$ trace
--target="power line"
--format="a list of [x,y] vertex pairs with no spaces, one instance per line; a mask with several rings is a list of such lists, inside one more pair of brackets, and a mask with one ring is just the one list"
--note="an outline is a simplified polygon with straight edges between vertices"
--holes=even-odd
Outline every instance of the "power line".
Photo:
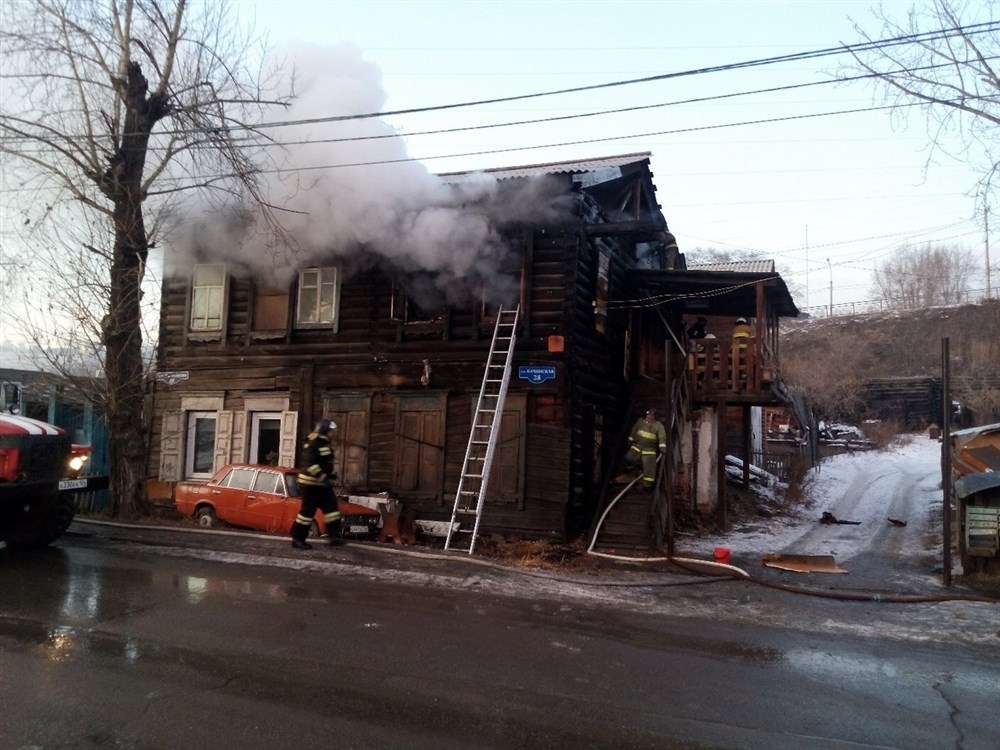
[[[221,126],[214,131],[219,134],[240,130],[253,130],[380,118],[465,108],[597,90],[749,68],[824,57],[847,53],[853,54],[911,43],[924,43],[959,36],[968,37],[1000,30],[1000,22],[985,22],[976,24],[913,34],[851,45],[846,45],[722,65],[712,66],[619,81],[496,98],[405,109],[344,115],[334,115],[296,120],[265,122],[254,125]],[[193,129],[159,131],[158,135],[180,135],[205,132]],[[848,81],[872,76],[863,75],[845,79],[835,79],[829,83]],[[66,138],[85,138],[85,135],[71,135]],[[820,82],[799,85],[801,86],[816,85]],[[799,86],[790,86],[790,90]],[[620,111],[631,111],[627,108]]]
[[626,80],[519,95],[449,104],[389,111],[324,117],[289,121],[265,122],[254,127],[258,129],[396,116],[447,110],[562,95],[673,79],[823,57],[847,53],[853,54],[911,43],[920,43],[959,36],[972,36],[1000,29],[1000,22],[984,22],[976,24],[907,35],[853,45],[845,45],[817,50],[707,67]]

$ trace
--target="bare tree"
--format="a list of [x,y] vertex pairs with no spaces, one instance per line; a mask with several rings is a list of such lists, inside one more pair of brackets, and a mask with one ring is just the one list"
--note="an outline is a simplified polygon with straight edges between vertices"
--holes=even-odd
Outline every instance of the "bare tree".
[[[36,310],[53,325],[71,325],[102,363],[107,389],[101,396],[109,427],[113,512],[129,518],[142,512],[147,451],[142,423],[143,379],[142,292],[149,252],[160,240],[182,191],[201,190],[201,202],[217,196],[267,213],[258,182],[260,151],[250,147],[262,139],[247,123],[259,118],[264,102],[260,57],[252,57],[253,44],[230,22],[224,2],[186,4],[186,0],[6,0],[0,8],[0,48],[4,60],[2,109],[0,113],[0,153],[4,160],[3,210],[8,217],[19,211],[18,225],[25,228],[22,249],[44,240],[51,251],[57,279],[78,278],[76,303],[90,311],[102,305],[102,313],[88,319],[54,303]],[[86,352],[87,345],[77,341],[74,350]],[[31,284],[36,297],[44,285]]]
[[857,341],[848,337],[826,335],[809,339],[804,338],[799,341],[800,345],[782,357],[782,378],[792,391],[801,395],[824,418],[829,420],[854,419],[863,410],[865,381],[872,368],[873,360],[868,347],[860,346]]
[[920,247],[902,246],[890,258],[876,267],[873,273],[873,284],[883,305],[890,309],[916,309],[937,305],[957,304],[968,301],[970,281],[975,272],[976,262],[970,250],[954,246],[929,244]]
[[[895,114],[904,119],[911,104],[919,106],[926,115],[931,153],[938,149],[973,166],[982,175],[978,188],[980,202],[987,202],[1000,162],[997,126],[1000,122],[1000,77],[995,66],[1000,49],[1000,22],[997,3],[965,0],[930,0],[909,12],[905,26],[890,20],[882,6],[873,12],[882,25],[879,37],[871,37],[856,23],[855,30],[870,43],[879,38],[911,37],[912,41],[893,45],[874,44],[864,53],[854,55],[856,62],[865,73],[875,76],[882,85],[885,101],[896,106]],[[957,135],[957,140],[949,140],[946,135]]]

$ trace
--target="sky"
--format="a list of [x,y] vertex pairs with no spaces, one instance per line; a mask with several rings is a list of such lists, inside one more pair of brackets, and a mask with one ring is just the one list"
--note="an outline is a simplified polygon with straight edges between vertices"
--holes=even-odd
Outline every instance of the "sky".
[[[677,77],[660,81],[427,112],[385,116],[381,121],[399,135],[403,152],[434,174],[649,151],[660,204],[683,252],[701,248],[754,251],[774,259],[795,290],[799,308],[847,305],[871,299],[871,270],[902,244],[945,243],[967,247],[981,260],[985,255],[984,219],[971,196],[979,176],[964,161],[928,151],[928,129],[921,113],[893,117],[885,110],[808,118],[818,113],[871,108],[883,102],[868,83],[834,84],[692,102],[701,99],[830,80],[849,59],[839,56]],[[795,54],[863,41],[853,23],[879,39],[881,27],[869,2],[623,1],[618,3],[545,1],[323,2],[319,0],[235,0],[238,18],[265,33],[272,48],[302,58],[325,47],[349,48],[366,64],[366,76],[384,91],[381,113],[551,92]],[[623,108],[631,111],[498,128],[484,126],[529,119],[551,119]],[[311,110],[331,115],[356,113],[340,96]],[[911,3],[890,0],[882,8],[901,23]],[[383,164],[367,168],[391,184],[399,164]],[[372,152],[357,143],[356,161],[364,164]],[[331,166],[353,157],[341,153],[324,157]],[[324,126],[314,126],[310,137],[324,137]]]

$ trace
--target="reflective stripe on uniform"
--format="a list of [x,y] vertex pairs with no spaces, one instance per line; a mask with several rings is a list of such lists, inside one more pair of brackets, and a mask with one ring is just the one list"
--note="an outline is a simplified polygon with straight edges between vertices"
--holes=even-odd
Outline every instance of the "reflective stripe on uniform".
[[310,526],[312,523],[312,519],[308,517],[301,514],[297,514],[294,523],[299,524],[305,526]]
[[328,524],[335,522],[340,520],[341,514],[337,511],[332,511],[334,512],[327,513],[323,515],[323,520]]

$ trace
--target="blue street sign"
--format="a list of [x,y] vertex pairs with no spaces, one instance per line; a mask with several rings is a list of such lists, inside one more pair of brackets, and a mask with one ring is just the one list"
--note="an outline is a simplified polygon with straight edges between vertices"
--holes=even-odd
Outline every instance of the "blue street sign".
[[533,366],[520,366],[518,375],[520,379],[526,380],[533,384],[540,384],[556,377],[556,365],[535,365]]

